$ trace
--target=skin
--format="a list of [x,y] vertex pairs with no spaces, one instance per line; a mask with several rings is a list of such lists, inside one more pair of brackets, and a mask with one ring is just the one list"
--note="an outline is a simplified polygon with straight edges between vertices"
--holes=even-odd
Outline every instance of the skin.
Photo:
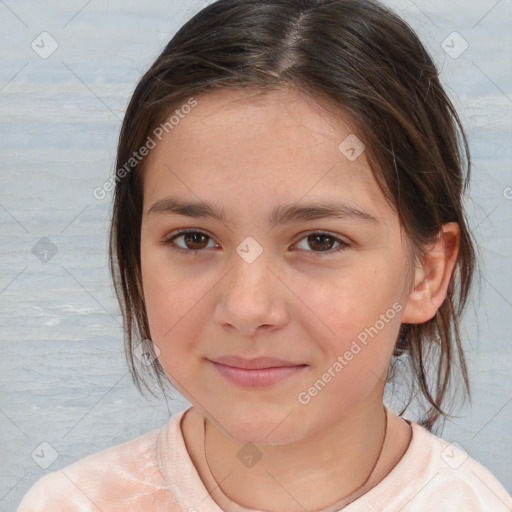
[[[245,507],[286,512],[321,509],[346,496],[347,503],[380,482],[403,456],[410,440],[410,427],[390,410],[388,430],[381,458],[371,480],[354,494],[371,470],[382,443],[384,431],[383,392],[388,368],[401,322],[421,323],[431,319],[444,300],[459,246],[458,224],[448,223],[426,257],[413,263],[397,216],[378,187],[364,153],[351,162],[337,147],[353,131],[348,120],[292,88],[282,88],[251,99],[246,91],[221,90],[197,97],[198,105],[157,144],[145,161],[143,214],[141,230],[141,258],[143,289],[152,339],[160,353],[159,360],[170,380],[194,406],[181,423],[186,445],[201,477],[207,470],[199,461],[198,425],[206,418],[206,453],[209,467],[225,495]],[[266,388],[244,388],[227,381],[207,359],[233,354],[249,358],[268,355],[307,366],[291,377]],[[352,218],[331,218],[294,221],[270,228],[266,217],[278,205],[330,200],[347,202],[379,218],[378,224]],[[366,328],[371,326],[396,303],[400,309],[307,405],[299,402],[297,395],[311,387]],[[171,213],[147,213],[155,202],[172,195],[185,200],[213,202],[226,210],[226,223],[210,218],[193,218]],[[254,443],[263,455],[257,464],[247,469],[236,455],[246,442]],[[262,254],[249,264],[235,250],[250,235],[262,247]],[[181,253],[161,241],[173,236],[178,228],[194,228],[208,236],[187,241],[185,236],[174,239],[175,247],[191,253]],[[306,237],[320,230],[333,235],[316,245]],[[337,252],[336,237],[350,245]],[[221,505],[222,499],[213,493],[212,497]]]

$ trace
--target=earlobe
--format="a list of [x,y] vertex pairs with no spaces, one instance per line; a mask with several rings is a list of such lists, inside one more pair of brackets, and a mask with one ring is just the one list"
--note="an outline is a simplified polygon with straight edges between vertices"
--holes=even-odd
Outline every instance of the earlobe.
[[460,230],[457,222],[451,222],[443,225],[437,241],[428,247],[428,252],[414,270],[414,284],[408,296],[402,319],[402,323],[412,323],[416,324],[423,323],[433,318],[445,299],[447,291],[456,264],[460,241]]

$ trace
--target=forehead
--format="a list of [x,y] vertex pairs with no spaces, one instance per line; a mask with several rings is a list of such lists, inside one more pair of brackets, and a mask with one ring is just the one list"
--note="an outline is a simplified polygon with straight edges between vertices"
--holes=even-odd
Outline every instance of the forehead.
[[[204,93],[196,97],[197,105],[186,117],[189,122],[179,124],[185,125],[185,130],[175,130],[181,132],[190,129],[207,132],[210,128],[217,127],[227,129],[242,130],[263,128],[269,135],[274,134],[281,128],[285,126],[292,130],[289,137],[286,133],[280,133],[280,137],[272,139],[277,143],[289,144],[293,141],[297,146],[310,144],[314,140],[328,139],[336,145],[343,133],[354,133],[355,129],[351,124],[348,114],[338,108],[335,112],[332,105],[319,98],[314,98],[306,92],[291,86],[283,86],[278,88],[263,91],[252,88],[230,88]],[[210,133],[212,138],[222,138],[222,133]]]
[[[216,202],[218,197],[240,203],[244,201],[254,203],[255,197],[273,197],[276,202],[305,199],[317,201],[340,198],[349,200],[374,211],[389,208],[374,178],[359,140],[347,116],[343,116],[339,110],[335,112],[305,93],[291,87],[278,89],[259,94],[247,89],[226,89],[195,96],[197,104],[166,133],[147,157],[144,167],[144,194],[145,212],[157,200],[169,193],[179,192],[188,199],[200,199]],[[362,153],[358,156],[345,151],[351,147]]]

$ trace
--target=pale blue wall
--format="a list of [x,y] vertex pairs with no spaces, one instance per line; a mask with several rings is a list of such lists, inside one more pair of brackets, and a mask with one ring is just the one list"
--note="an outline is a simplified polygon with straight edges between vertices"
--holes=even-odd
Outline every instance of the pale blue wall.
[[[0,315],[2,356],[0,360],[0,511],[13,512],[25,492],[39,477],[90,453],[133,438],[159,426],[188,403],[176,393],[176,401],[147,401],[137,393],[125,366],[119,310],[111,288],[106,256],[109,197],[99,202],[91,194],[112,173],[116,138],[126,104],[139,77],[182,23],[206,3],[201,1],[153,0],[148,2],[94,1],[46,2],[6,0],[0,3],[1,64],[0,69],[0,224],[1,228]],[[442,69],[441,77],[460,111],[470,139],[474,160],[474,175],[468,207],[472,229],[482,246],[484,277],[478,299],[470,309],[463,328],[473,382],[474,403],[461,411],[460,418],[446,426],[443,438],[457,442],[495,474],[512,493],[512,384],[509,376],[512,365],[511,331],[512,323],[512,199],[505,199],[504,190],[512,186],[511,157],[512,79],[512,3],[508,0],[463,1],[427,0],[388,2],[417,29]],[[447,55],[439,44],[453,31],[458,31],[470,46],[457,60]],[[58,49],[45,60],[37,55],[30,43],[45,30],[58,42]],[[30,455],[41,442],[49,442],[59,456],[46,470],[37,465]],[[56,254],[44,264],[31,250],[42,237],[48,237]],[[51,40],[39,40],[40,51],[51,49]]]

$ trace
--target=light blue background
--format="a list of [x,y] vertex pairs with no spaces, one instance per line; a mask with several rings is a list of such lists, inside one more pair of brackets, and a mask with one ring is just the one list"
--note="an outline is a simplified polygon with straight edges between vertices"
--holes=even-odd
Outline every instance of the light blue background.
[[[107,264],[107,234],[111,197],[96,201],[91,192],[112,174],[118,130],[128,100],[139,78],[179,27],[206,2],[167,0],[110,2],[90,1],[48,2],[0,0],[0,222],[2,237],[0,252],[0,319],[2,355],[0,359],[0,511],[14,511],[25,492],[38,478],[88,454],[135,437],[162,425],[170,415],[189,404],[176,392],[169,401],[142,398],[132,383],[124,358],[120,313],[112,290]],[[483,464],[512,492],[512,384],[510,378],[512,363],[511,332],[512,322],[512,202],[503,192],[512,185],[511,163],[512,73],[512,1],[396,0],[386,3],[396,9],[417,30],[442,71],[441,78],[460,113],[468,133],[474,161],[472,186],[467,207],[473,232],[482,247],[482,288],[476,289],[461,332],[466,345],[474,396],[473,406],[467,404],[456,419],[446,424],[442,437],[459,443],[471,456]],[[30,44],[42,31],[48,31],[60,46],[48,59],[41,59]],[[457,60],[447,55],[440,44],[455,30],[470,44]],[[44,470],[30,456],[39,443],[48,442],[59,455],[53,464]],[[45,264],[32,253],[33,245],[48,236],[58,252]]]

